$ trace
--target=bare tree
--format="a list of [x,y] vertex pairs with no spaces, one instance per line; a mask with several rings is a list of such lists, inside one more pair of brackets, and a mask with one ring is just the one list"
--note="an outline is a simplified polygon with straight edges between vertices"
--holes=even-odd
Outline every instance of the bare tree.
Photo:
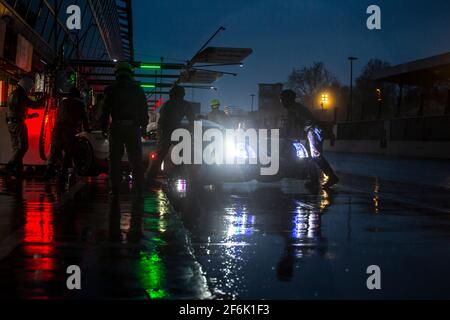
[[315,62],[310,66],[305,67],[298,69],[294,69],[288,78],[287,87],[295,91],[299,99],[306,105],[312,109],[318,104],[320,92],[327,90],[335,90],[341,86],[335,76],[328,70],[322,62]]

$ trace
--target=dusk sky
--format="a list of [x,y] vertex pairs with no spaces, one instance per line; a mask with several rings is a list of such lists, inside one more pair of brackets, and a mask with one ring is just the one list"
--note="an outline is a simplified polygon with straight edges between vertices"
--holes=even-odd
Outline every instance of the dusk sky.
[[[208,0],[162,0],[158,1],[134,0],[133,5],[136,61],[158,61],[160,56],[165,56],[168,62],[179,62],[190,59],[207,39],[222,25],[227,29],[216,37],[210,46],[249,47],[255,51],[244,62],[246,67],[226,67],[217,69],[239,73],[237,77],[225,76],[215,83],[219,91],[195,90],[193,100],[201,102],[203,111],[209,109],[209,101],[213,98],[219,98],[223,105],[238,106],[249,109],[251,102],[250,94],[258,94],[258,83],[285,83],[293,68],[309,65],[316,61],[325,63],[329,70],[334,73],[343,84],[349,84],[349,64],[346,57],[353,55],[359,58],[355,65],[355,75],[359,74],[360,68],[371,58],[379,58],[397,64],[450,51],[450,0],[386,0],[382,1],[350,0],[250,0],[244,1],[230,0],[224,1]],[[366,9],[371,3],[381,7],[382,30],[372,32],[366,28]],[[187,90],[187,99],[192,101],[192,91]]]

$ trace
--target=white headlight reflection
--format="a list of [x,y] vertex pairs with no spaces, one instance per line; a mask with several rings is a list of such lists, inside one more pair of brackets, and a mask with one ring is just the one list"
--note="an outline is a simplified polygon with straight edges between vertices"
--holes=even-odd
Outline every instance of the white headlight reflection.
[[[250,253],[251,248],[249,242],[245,239],[255,232],[255,216],[250,214],[244,204],[235,202],[225,208],[224,223],[224,231],[222,238],[219,242],[219,247],[212,249],[221,254],[222,262],[218,268],[220,275],[215,280],[216,291],[225,293],[235,299],[242,291],[245,286],[246,275],[241,271],[246,263]],[[208,241],[208,247],[213,244]]]
[[240,159],[248,159],[249,157],[249,153],[252,157],[253,155],[248,151],[248,147],[245,143],[239,142],[235,142],[235,140],[233,139],[227,139],[226,141],[226,145],[225,154],[233,159],[239,158]]
[[291,236],[295,239],[311,239],[320,237],[320,213],[312,207],[297,200],[293,220],[293,228]]
[[177,192],[181,193],[185,193],[187,189],[187,181],[183,179],[180,179],[176,181],[176,188]]
[[175,193],[177,198],[185,198],[187,195],[187,181],[184,179],[179,179],[172,182],[172,189]]
[[246,207],[238,208],[235,207],[226,209],[227,215],[226,213],[227,233],[227,237],[230,241],[232,237],[241,235],[244,236],[248,236],[254,233],[255,229],[254,230],[255,222],[255,216],[248,214]]

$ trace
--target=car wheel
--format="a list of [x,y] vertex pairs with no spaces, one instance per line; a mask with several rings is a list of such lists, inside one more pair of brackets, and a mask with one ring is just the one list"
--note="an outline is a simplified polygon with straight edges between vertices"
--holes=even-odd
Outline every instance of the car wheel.
[[74,160],[74,165],[76,173],[81,176],[96,176],[99,174],[99,170],[95,162],[94,152],[92,147],[89,141],[85,138],[78,138],[75,149],[76,150]]

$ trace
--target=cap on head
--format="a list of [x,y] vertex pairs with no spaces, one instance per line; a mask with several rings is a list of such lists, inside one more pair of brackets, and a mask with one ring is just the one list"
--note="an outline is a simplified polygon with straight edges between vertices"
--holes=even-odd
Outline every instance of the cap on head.
[[217,99],[213,99],[212,101],[211,99],[210,105],[212,109],[218,109],[220,105],[220,101]]
[[185,91],[183,87],[176,85],[174,85],[171,89],[169,93],[170,97],[173,98],[184,98],[185,94]]
[[131,65],[127,62],[118,62],[115,67],[115,73],[116,77],[127,77],[132,78],[133,74],[133,69]]
[[31,91],[34,86],[34,82],[31,78],[27,77],[23,77],[23,78],[19,80],[18,85],[24,89],[27,93]]

